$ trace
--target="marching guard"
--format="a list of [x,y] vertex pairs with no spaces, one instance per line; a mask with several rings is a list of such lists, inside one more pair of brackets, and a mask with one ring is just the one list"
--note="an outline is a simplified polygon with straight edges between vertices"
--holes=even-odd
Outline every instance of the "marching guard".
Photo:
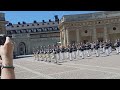
[[87,57],[91,56],[90,55],[90,51],[89,53],[90,47],[88,41],[85,45]]
[[109,56],[109,44],[106,40],[105,45],[105,52],[106,56]]
[[74,43],[72,47],[73,49],[73,53],[72,51],[74,59],[76,59],[76,56],[77,48],[75,44]]
[[53,54],[53,58],[51,58],[55,60],[54,63],[58,63],[58,57],[57,52],[57,48],[54,44],[53,46],[52,53]]
[[118,50],[119,48],[119,54],[120,52],[120,40],[118,38],[117,42],[119,47]]
[[98,41],[97,39],[95,46],[96,57],[99,57],[100,55],[100,49],[99,51],[100,46]]
[[66,52],[67,56],[66,54],[66,59],[69,59],[70,55],[69,57],[69,52],[70,48],[69,50],[70,46],[69,44],[66,48]]
[[65,47],[63,46],[61,46],[60,51],[61,60],[63,61],[65,58],[65,54],[64,56],[65,52]]
[[37,60],[38,62],[40,58],[39,59],[39,55],[40,53],[39,48],[37,48],[36,50],[36,54]]
[[116,53],[119,54],[119,43],[117,39],[114,45],[116,50]]
[[36,51],[34,47],[33,49],[33,53],[34,59],[35,61],[37,57],[36,56]]
[[71,44],[69,48],[69,53],[70,57],[69,58],[71,62],[73,60],[72,55],[73,49]]
[[57,54],[56,52],[56,58],[59,63],[61,57],[60,56],[60,48],[58,44],[56,50]]

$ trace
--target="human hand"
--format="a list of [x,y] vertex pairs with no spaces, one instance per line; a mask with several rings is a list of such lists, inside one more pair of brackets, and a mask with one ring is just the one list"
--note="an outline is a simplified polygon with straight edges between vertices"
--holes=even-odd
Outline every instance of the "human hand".
[[9,66],[13,65],[13,51],[14,47],[12,42],[10,38],[8,37],[6,37],[6,40],[3,46],[2,44],[0,47],[0,54],[2,61],[0,61],[0,63],[2,63],[4,65],[11,65]]

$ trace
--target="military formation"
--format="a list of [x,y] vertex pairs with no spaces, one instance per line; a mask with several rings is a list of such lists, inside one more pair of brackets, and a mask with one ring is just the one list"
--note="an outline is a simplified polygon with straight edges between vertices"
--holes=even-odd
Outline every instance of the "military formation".
[[41,46],[38,48],[33,48],[34,60],[40,61],[51,62],[58,63],[63,62],[67,60],[72,61],[76,59],[85,59],[86,57],[90,57],[94,55],[97,57],[100,57],[102,53],[103,54],[106,56],[108,56],[113,52],[111,51],[116,50],[116,54],[119,54],[120,52],[120,41],[118,38],[114,43],[109,40],[108,40],[101,42],[97,40],[96,42],[85,42],[87,43],[79,42],[81,43],[67,45],[67,47],[62,46],[58,45],[48,45],[47,47],[45,46]]

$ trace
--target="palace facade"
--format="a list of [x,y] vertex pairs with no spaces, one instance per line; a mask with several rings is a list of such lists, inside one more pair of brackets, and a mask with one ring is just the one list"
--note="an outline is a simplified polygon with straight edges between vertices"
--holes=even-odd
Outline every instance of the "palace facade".
[[40,46],[46,46],[50,45],[57,44],[57,42],[60,42],[60,33],[58,28],[59,20],[57,15],[55,15],[55,20],[53,21],[50,20],[46,22],[44,19],[42,22],[33,21],[35,22],[31,23],[27,23],[23,21],[22,23],[20,22],[17,23],[19,24],[15,24],[9,23],[6,27],[7,35],[11,37],[13,40],[15,44],[15,47],[14,52],[16,55],[20,55],[31,54],[33,53],[33,48],[40,48]]
[[59,27],[60,31],[60,38],[61,44],[65,46],[72,43],[77,43],[84,42],[84,43],[88,41],[93,42],[97,40],[101,41],[110,40],[113,42],[117,39],[119,38],[120,40],[120,11],[102,11],[104,12],[99,12],[84,14],[68,15],[64,15],[60,21]]

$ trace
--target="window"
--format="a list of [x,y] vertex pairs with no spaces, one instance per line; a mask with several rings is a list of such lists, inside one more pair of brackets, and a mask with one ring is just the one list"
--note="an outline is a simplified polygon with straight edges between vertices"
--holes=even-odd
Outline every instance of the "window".
[[86,33],[89,31],[85,30],[85,34]]
[[34,32],[36,32],[36,29],[33,29]]
[[31,33],[31,29],[29,29],[28,32]]
[[40,32],[43,30],[40,28],[38,28],[37,31]]
[[113,27],[113,30],[116,30],[116,27]]
[[7,34],[11,34],[11,32],[9,31],[7,31]]
[[27,26],[29,26],[28,24]]
[[34,26],[34,24],[31,25]]
[[50,24],[48,23],[47,23],[48,25]]
[[21,26],[24,27],[24,25]]
[[39,25],[38,23],[37,25]]
[[54,29],[51,27],[49,27],[49,30],[52,31]]
[[47,31],[47,28],[44,28],[44,31]]
[[44,25],[44,23],[41,24]]
[[12,34],[15,32],[11,31],[11,35]]
[[18,35],[20,32],[20,30],[17,30]]

